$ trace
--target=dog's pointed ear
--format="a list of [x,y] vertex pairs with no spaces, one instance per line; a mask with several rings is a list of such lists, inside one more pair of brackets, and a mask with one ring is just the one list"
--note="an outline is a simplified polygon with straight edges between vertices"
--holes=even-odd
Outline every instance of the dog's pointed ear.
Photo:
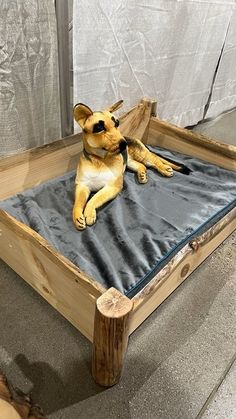
[[123,100],[121,100],[117,102],[116,103],[109,107],[108,108],[107,110],[112,113],[113,112],[117,110],[121,107],[123,106]]
[[73,111],[74,117],[76,121],[80,126],[83,130],[87,118],[93,114],[93,111],[87,106],[81,103],[79,103],[74,106]]

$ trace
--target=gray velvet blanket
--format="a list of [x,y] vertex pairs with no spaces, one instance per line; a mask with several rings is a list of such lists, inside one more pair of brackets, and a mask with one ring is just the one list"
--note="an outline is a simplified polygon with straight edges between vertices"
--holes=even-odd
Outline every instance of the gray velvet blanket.
[[73,202],[75,173],[70,173],[1,202],[0,206],[16,218],[26,224],[46,238],[58,251],[106,287],[114,286],[129,297],[133,296],[161,269],[166,262],[186,244],[189,240],[203,232],[236,205],[236,173],[205,163],[197,159],[160,149],[156,152],[185,164],[193,171],[189,176],[175,172],[174,178],[164,178],[155,171],[148,169],[149,181],[146,185],[141,185],[136,182],[134,173],[126,172],[124,188],[119,196],[99,210],[96,224],[81,232],[74,228],[71,217]]

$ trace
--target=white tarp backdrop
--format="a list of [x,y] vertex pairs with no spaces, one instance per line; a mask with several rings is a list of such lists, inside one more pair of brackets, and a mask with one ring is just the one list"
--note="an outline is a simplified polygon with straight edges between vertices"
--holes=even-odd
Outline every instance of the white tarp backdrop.
[[57,51],[57,39],[54,0],[1,0],[0,5],[0,155],[6,155],[48,143],[60,137],[60,119],[59,96]]
[[211,118],[216,116],[223,112],[233,108],[236,106],[236,9],[235,9],[232,16],[227,34],[224,45],[222,54],[216,76],[213,88],[212,93],[210,104],[206,117]]
[[[136,103],[144,95],[158,100],[158,114],[163,118],[181,126],[193,125],[201,120],[212,88],[212,83],[217,65],[226,37],[229,36],[222,58],[231,61],[224,65],[234,71],[235,57],[234,50],[230,52],[231,38],[235,33],[235,25],[229,26],[235,6],[235,0],[101,0],[89,2],[85,0],[74,0],[73,27],[74,103],[84,102],[94,109],[98,109],[121,98],[125,99],[125,107],[128,108]],[[232,77],[232,73],[225,70],[222,59],[220,67],[223,76],[216,82],[221,86],[226,84],[225,77]],[[221,97],[232,91],[233,85],[223,87],[213,94],[212,99]],[[236,106],[236,96],[230,101],[230,107]],[[209,114],[214,111],[210,105]]]

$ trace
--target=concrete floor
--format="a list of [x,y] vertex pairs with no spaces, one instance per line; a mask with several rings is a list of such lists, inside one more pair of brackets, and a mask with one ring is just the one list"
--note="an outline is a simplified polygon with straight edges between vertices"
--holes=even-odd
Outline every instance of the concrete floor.
[[[90,344],[82,335],[51,307],[4,263],[0,261],[0,366],[12,382],[24,391],[31,391],[35,401],[41,405],[49,419],[86,419],[90,418],[103,419],[117,418],[158,419],[189,419],[193,418],[216,419],[236,419],[236,241],[236,234],[232,234],[158,309],[157,309],[131,337],[124,372],[120,384],[106,391],[94,384],[90,374]],[[222,140],[236,144],[236,111],[213,122],[199,125],[196,129]]]

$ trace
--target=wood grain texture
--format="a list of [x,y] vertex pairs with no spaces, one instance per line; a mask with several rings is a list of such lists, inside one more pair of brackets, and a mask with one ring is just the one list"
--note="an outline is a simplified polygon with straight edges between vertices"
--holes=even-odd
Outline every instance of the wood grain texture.
[[40,147],[11,156],[0,159],[0,199],[5,199],[17,193],[25,190],[73,170],[77,167],[79,156],[83,148],[82,139],[81,134],[76,134],[65,139],[59,140],[51,144]]
[[197,134],[185,129],[177,127],[164,121],[152,117],[149,124],[148,143],[150,145],[159,146],[170,150],[179,152],[191,156],[196,157],[208,162],[233,171],[236,171],[236,147],[232,145],[224,144],[199,134]]
[[203,147],[220,153],[226,156],[236,158],[236,146],[228,144],[222,143],[220,141],[210,138],[199,133],[194,132],[184,128],[182,128],[159,119],[153,116],[150,121],[150,129],[157,129],[159,132],[185,140],[198,145],[202,145]]
[[121,374],[128,342],[129,330],[129,320],[133,305],[132,301],[127,298],[114,288],[111,288],[97,300],[95,318],[93,348],[92,371],[93,376],[96,382],[101,385],[106,387],[114,385],[119,381]]
[[120,118],[120,130],[123,135],[133,137],[143,141],[144,143],[147,142],[148,130],[151,115],[155,112],[156,105],[156,101],[149,99],[143,98],[140,103],[125,114]]
[[156,276],[132,299],[134,306],[130,323],[130,334],[185,280],[211,253],[236,229],[236,208],[234,208],[211,228],[188,244],[184,246]]
[[55,308],[86,336],[91,342],[93,339],[93,331],[96,300],[100,295],[106,291],[101,285],[84,273],[77,267],[67,259],[60,254],[45,240],[37,233],[25,225],[18,221],[0,209],[0,232],[1,236],[0,245],[0,254],[2,259],[13,269]]

